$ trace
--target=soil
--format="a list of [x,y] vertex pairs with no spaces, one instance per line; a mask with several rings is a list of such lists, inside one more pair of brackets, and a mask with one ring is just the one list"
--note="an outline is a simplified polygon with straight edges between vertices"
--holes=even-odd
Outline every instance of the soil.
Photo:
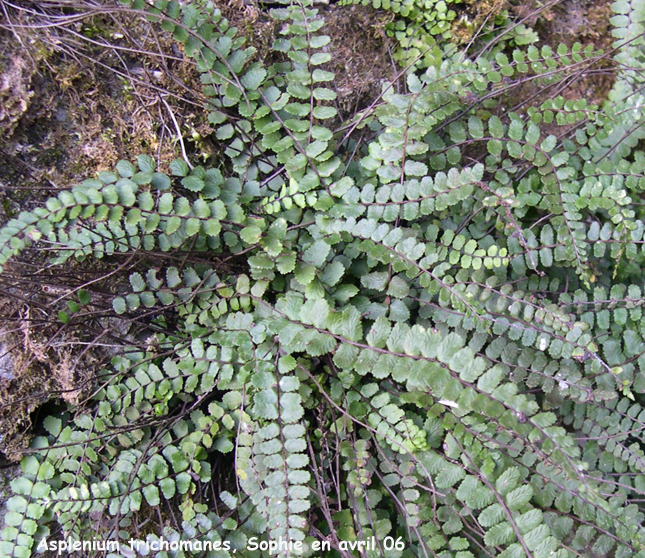
[[392,50],[396,47],[386,34],[383,26],[391,20],[390,12],[376,11],[368,7],[353,5],[344,7],[331,6],[326,15],[326,24],[323,30],[332,39],[327,49],[334,54],[334,58],[325,69],[336,73],[334,88],[338,95],[337,107],[342,118],[347,120],[366,107],[380,94],[382,83],[395,81],[399,73],[392,57]]
[[[613,14],[611,10],[611,0],[564,0],[534,16],[529,15],[538,11],[542,3],[529,0],[511,8],[512,12],[520,19],[527,17],[526,24],[532,26],[538,33],[540,40],[539,46],[546,43],[555,49],[561,43],[570,48],[576,43],[580,43],[583,47],[590,44],[608,54],[586,70],[561,83],[556,90],[549,89],[532,101],[533,106],[546,99],[561,95],[567,100],[586,99],[588,103],[600,106],[606,98],[614,83],[613,62],[610,55],[613,41],[610,20]],[[537,91],[537,85],[530,85],[521,89],[517,95],[519,99],[532,99]]]
[[[381,91],[382,82],[395,80],[399,72],[392,59],[392,50],[395,46],[391,38],[387,37],[384,28],[393,18],[393,13],[360,5],[341,6],[335,3],[322,2],[314,6],[325,18],[325,25],[320,32],[329,36],[331,41],[323,50],[334,53],[334,59],[320,68],[336,73],[335,78],[331,84],[338,96],[336,104],[341,120],[348,119],[367,106]],[[229,21],[258,51],[255,56],[266,56],[270,51],[270,46],[278,31],[275,21],[269,16],[268,9],[255,0],[217,0],[215,3]],[[269,64],[276,60],[266,59]]]
[[[178,155],[177,134],[169,112],[183,112],[188,126],[195,110],[200,92],[174,85],[159,68],[159,60],[152,56],[148,67],[128,49],[147,48],[154,39],[144,23],[134,22],[125,16],[95,16],[61,25],[35,29],[28,26],[41,24],[54,15],[44,8],[37,16],[29,11],[38,2],[23,2],[24,10],[14,9],[6,13],[11,29],[0,29],[0,108],[0,151],[3,161],[0,165],[1,222],[58,190],[68,188],[101,170],[112,169],[119,159],[134,159],[139,153],[148,153],[163,165]],[[102,43],[109,43],[123,50],[107,49]],[[190,66],[180,59],[180,65]],[[181,75],[183,68],[178,68],[177,74]]]
[[520,18],[528,16],[526,24],[532,26],[538,33],[542,41],[551,45],[563,43],[570,47],[576,42],[584,44],[594,44],[596,48],[604,49],[607,53],[611,48],[612,42],[610,18],[612,14],[610,0],[564,0],[543,11],[537,16],[529,15],[537,12],[543,3],[529,0],[520,2],[511,9]]

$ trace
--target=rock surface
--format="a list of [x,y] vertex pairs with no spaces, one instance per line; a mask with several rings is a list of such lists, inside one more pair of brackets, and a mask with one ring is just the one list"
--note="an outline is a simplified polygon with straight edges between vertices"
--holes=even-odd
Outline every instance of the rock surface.
[[10,380],[15,377],[12,358],[8,348],[4,343],[0,342],[0,379]]

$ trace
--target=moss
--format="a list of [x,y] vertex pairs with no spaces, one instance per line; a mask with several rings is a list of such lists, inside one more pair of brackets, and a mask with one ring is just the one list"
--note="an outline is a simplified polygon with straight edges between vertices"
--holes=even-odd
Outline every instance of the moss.
[[50,398],[54,385],[43,371],[36,372],[36,368],[31,366],[22,370],[20,369],[25,363],[19,359],[15,365],[20,373],[20,379],[4,380],[0,382],[0,452],[11,461],[19,460],[28,446],[31,438],[32,425],[31,416],[33,412]]
[[453,4],[452,6],[457,12],[457,18],[453,21],[451,29],[451,39],[458,44],[465,44],[471,41],[476,32],[480,34],[484,28],[493,28],[497,16],[503,15],[508,5],[508,0],[465,0],[460,4]]
[[5,219],[9,219],[15,217],[19,212],[16,206],[8,197],[4,197],[0,202],[1,209],[1,213],[0,217]]
[[[105,310],[101,305],[101,297],[119,287],[120,277],[110,273],[110,263],[89,259],[85,262],[70,262],[64,271],[50,274],[43,268],[36,278],[32,272],[34,266],[43,266],[47,260],[43,253],[31,252],[26,254],[25,262],[15,261],[0,277],[0,290],[20,295],[16,299],[0,297],[0,347],[4,346],[8,361],[3,362],[3,370],[10,369],[10,374],[0,374],[0,454],[11,460],[20,459],[33,433],[33,419],[41,406],[48,403],[81,405],[92,389],[95,374],[99,367],[98,361],[106,357],[105,349],[94,346],[98,337],[105,335],[106,327],[101,320]],[[62,324],[56,317],[59,311],[68,308],[69,293],[74,292],[88,281],[100,291],[92,295],[92,304],[82,306],[69,324]],[[110,330],[124,329],[123,323],[110,324]],[[42,318],[44,308],[52,313],[47,320]],[[101,278],[110,275],[109,285]],[[14,285],[20,285],[19,292]]]
[[[147,149],[172,161],[176,152],[159,106],[143,106],[151,96],[142,85],[133,86],[131,80],[118,78],[114,71],[123,71],[123,63],[137,71],[136,60],[125,55],[116,58],[108,49],[90,43],[64,42],[65,27],[44,27],[37,29],[17,28],[14,32],[0,31],[0,69],[15,69],[14,59],[28,60],[30,65],[22,64],[22,75],[15,71],[15,91],[20,91],[24,109],[5,125],[0,119],[0,133],[4,134],[3,157],[11,158],[10,169],[0,169],[0,181],[4,184],[36,189],[36,200],[47,194],[46,188],[65,188],[93,173],[113,166],[119,159],[132,157]],[[83,24],[84,36],[100,34],[102,38],[127,47],[128,35],[118,40],[116,30],[138,37],[146,35],[138,26],[145,24],[123,15],[88,17]],[[10,15],[17,22],[28,23],[25,13],[17,10]],[[15,210],[3,204],[4,218],[10,217]],[[106,127],[114,130],[114,137],[105,137]],[[132,79],[141,79],[140,74],[132,74]],[[173,104],[171,96],[167,102]]]

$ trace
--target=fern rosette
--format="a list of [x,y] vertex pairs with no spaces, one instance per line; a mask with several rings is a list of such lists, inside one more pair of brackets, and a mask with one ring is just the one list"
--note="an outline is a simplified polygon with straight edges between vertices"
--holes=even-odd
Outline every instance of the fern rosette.
[[[22,464],[23,476],[13,481],[1,546],[7,556],[26,557],[47,537],[63,535],[84,541],[97,529],[123,545],[135,535],[155,540],[226,542],[214,554],[186,550],[185,556],[261,556],[248,542],[286,540],[303,543],[280,554],[314,556],[322,539],[330,545],[328,556],[350,556],[349,541],[377,541],[369,556],[556,558],[597,555],[642,558],[645,394],[641,267],[643,262],[641,107],[638,84],[642,59],[638,2],[615,2],[616,84],[603,107],[558,96],[506,113],[499,108],[511,90],[529,82],[545,88],[595,68],[603,55],[592,48],[500,44],[487,55],[469,57],[442,38],[432,57],[423,59],[398,83],[384,83],[380,99],[348,123],[339,123],[323,11],[307,0],[283,2],[271,12],[277,32],[267,64],[208,2],[134,2],[127,5],[173,36],[200,71],[210,122],[227,162],[218,168],[191,167],[183,159],[171,162],[165,174],[147,154],[99,175],[8,222],[0,232],[0,266],[7,267],[23,251],[51,250],[53,267],[137,259],[138,264],[117,277],[106,315],[120,323],[143,322],[157,331],[144,346],[123,347],[97,375],[88,402],[48,417]],[[428,2],[437,14],[430,32],[444,36],[453,18],[445,2]],[[180,519],[147,533],[139,529],[150,510]],[[418,2],[394,2],[402,17],[427,16]],[[81,306],[94,301],[87,286]]]

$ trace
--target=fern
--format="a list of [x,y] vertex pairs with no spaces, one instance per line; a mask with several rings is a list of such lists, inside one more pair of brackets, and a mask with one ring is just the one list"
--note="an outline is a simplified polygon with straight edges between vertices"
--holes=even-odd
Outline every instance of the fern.
[[[111,291],[106,311],[116,317],[166,325],[146,347],[126,347],[99,371],[88,403],[47,417],[12,487],[1,545],[6,556],[27,557],[44,542],[61,536],[84,541],[97,531],[94,517],[107,517],[100,534],[123,545],[134,536],[196,543],[215,540],[223,557],[247,551],[250,540],[277,541],[280,537],[303,544],[294,554],[313,555],[323,537],[335,552],[350,551],[349,543],[376,539],[376,555],[437,556],[567,557],[612,553],[616,556],[642,556],[643,430],[642,266],[645,229],[641,207],[643,155],[634,122],[640,122],[638,4],[615,3],[616,28],[619,83],[603,108],[557,96],[505,114],[496,108],[511,88],[530,82],[545,88],[596,64],[601,55],[588,46],[496,49],[471,61],[442,40],[452,17],[445,4],[424,12],[419,3],[382,4],[405,18],[422,17],[437,46],[432,63],[421,62],[398,89],[385,83],[380,104],[357,117],[346,136],[336,129],[332,74],[321,67],[331,59],[322,15],[306,0],[271,10],[277,29],[271,65],[263,63],[209,3],[158,2],[152,7],[137,0],[128,4],[175,37],[201,73],[210,124],[227,160],[220,170],[173,161],[165,174],[145,154],[51,198],[41,207],[23,213],[0,229],[0,264],[5,270],[21,251],[53,246],[53,267],[139,254],[146,265],[131,269]],[[59,321],[73,325],[94,294],[85,289],[73,299]],[[178,513],[175,525],[137,529],[148,511]],[[402,41],[404,59],[419,54]]]

